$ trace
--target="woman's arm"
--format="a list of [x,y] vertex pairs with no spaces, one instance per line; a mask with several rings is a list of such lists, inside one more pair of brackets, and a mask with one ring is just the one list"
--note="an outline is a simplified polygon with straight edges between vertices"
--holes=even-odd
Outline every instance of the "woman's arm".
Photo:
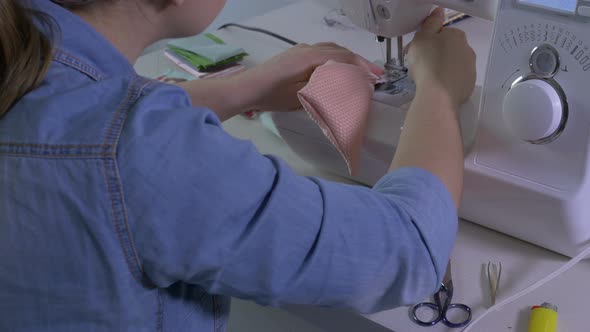
[[[268,305],[303,304],[356,309],[365,312],[374,312],[420,301],[437,290],[445,273],[457,231],[457,210],[449,191],[459,191],[455,185],[462,173],[459,159],[460,142],[455,111],[463,93],[456,93],[457,85],[426,84],[423,78],[434,72],[417,69],[414,74],[419,86],[417,99],[411,110],[400,151],[393,164],[396,170],[387,175],[372,189],[301,177],[277,158],[262,156],[250,142],[238,140],[227,134],[209,111],[192,107],[179,91],[163,91],[173,87],[165,86],[143,97],[129,114],[117,150],[117,159],[130,231],[143,272],[159,287],[167,287],[178,282],[194,283],[211,293],[249,299]],[[439,142],[447,140],[455,154],[447,159],[439,160],[438,149],[449,149]],[[414,44],[415,60],[424,69],[430,62],[420,62],[420,45]],[[435,37],[424,45],[435,45],[440,37]],[[464,54],[450,52],[446,55],[460,57]],[[420,135],[424,129],[433,132]]]
[[450,192],[458,208],[462,195],[464,160],[462,139],[457,113],[460,105],[471,96],[475,82],[475,54],[466,41],[464,32],[454,29],[442,29],[444,16],[442,10],[438,9],[424,24],[422,29],[412,43],[409,52],[410,70],[417,84],[417,94],[407,116],[398,149],[392,165],[392,169],[412,166],[427,170],[439,177]]
[[209,108],[215,112],[221,121],[228,120],[234,116],[249,110],[255,106],[256,92],[244,83],[242,73],[232,77],[204,79],[179,83],[178,85],[188,93],[193,105]]
[[179,84],[189,95],[194,106],[206,107],[214,111],[222,121],[249,110],[269,110],[273,111],[294,110],[301,107],[296,93],[307,84],[314,69],[330,60],[362,66],[376,74],[381,74],[383,70],[365,59],[333,43],[321,43],[311,46],[303,44],[298,45],[260,65],[234,76],[226,78],[198,80]]
[[356,309],[365,312],[374,312],[416,302],[434,293],[442,280],[455,238],[458,219],[453,201],[443,183],[429,172],[415,168],[399,169],[387,175],[372,189],[299,176],[281,160],[260,154],[251,142],[238,140],[227,134],[209,111],[188,106],[169,109],[160,106],[171,103],[172,92],[156,91],[141,100],[130,113],[119,145],[117,158],[125,200],[127,217],[138,257],[144,272],[155,285],[165,288],[179,281],[197,285],[210,293],[249,299],[267,305],[302,304]]

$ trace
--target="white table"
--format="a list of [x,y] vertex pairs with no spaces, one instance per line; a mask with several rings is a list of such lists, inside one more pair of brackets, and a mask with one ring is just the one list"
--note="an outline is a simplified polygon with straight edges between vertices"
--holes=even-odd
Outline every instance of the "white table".
[[[453,253],[453,274],[455,289],[454,302],[465,303],[472,307],[476,317],[490,305],[489,291],[484,266],[488,261],[503,262],[503,272],[498,302],[522,289],[561,266],[567,258],[524,242],[467,222],[461,221],[457,240]],[[560,310],[559,319],[559,332],[572,331],[589,331],[586,314],[590,311],[587,301],[590,297],[590,263],[583,262],[541,289],[518,300],[484,319],[474,331],[527,331],[529,306],[547,301],[557,304]],[[369,33],[357,29],[345,30],[327,26],[322,19],[331,9],[312,1],[303,1],[257,17],[242,23],[268,29],[298,41],[310,44],[325,41],[332,41],[347,47],[371,60],[383,59],[383,50]],[[395,331],[400,332],[423,331],[452,331],[441,324],[428,328],[418,327],[409,320],[407,307],[371,315],[363,316],[339,311],[296,307],[288,310],[328,331]],[[349,182],[344,179],[318,169],[298,157],[276,136],[270,132],[259,122],[237,117],[224,124],[225,129],[234,136],[252,141],[261,153],[277,155],[282,158],[301,175],[321,177],[336,181]],[[255,65],[286,49],[290,46],[265,35],[234,28],[230,28],[216,33],[229,43],[243,47],[251,54],[246,61],[246,65]],[[470,19],[459,23],[456,27],[466,30],[470,42],[478,54],[478,85],[482,85],[486,66],[492,27],[492,23],[476,19]],[[157,52],[140,58],[136,66],[140,73],[151,77],[171,65]]]

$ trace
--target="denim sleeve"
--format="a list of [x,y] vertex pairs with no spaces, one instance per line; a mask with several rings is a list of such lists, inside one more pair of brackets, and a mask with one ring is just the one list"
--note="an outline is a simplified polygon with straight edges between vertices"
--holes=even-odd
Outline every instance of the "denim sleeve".
[[421,169],[401,169],[386,176],[372,189],[299,176],[278,158],[261,155],[251,142],[234,139],[222,129],[216,116],[208,110],[195,108],[173,101],[187,99],[180,92],[161,92],[142,98],[129,115],[120,140],[118,160],[126,204],[127,216],[137,254],[145,273],[158,287],[166,287],[179,281],[199,285],[211,293],[252,300],[264,305],[303,304],[352,309],[368,313],[414,303],[434,293],[443,277],[457,231],[457,213],[450,194],[438,178]]

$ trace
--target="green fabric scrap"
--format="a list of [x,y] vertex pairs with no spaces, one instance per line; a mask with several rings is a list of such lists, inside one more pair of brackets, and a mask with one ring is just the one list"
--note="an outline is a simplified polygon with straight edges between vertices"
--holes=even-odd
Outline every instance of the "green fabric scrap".
[[208,67],[213,65],[217,66],[222,63],[227,63],[228,60],[236,58],[240,60],[248,54],[241,48],[232,47],[216,36],[209,33],[201,35],[186,38],[176,39],[168,43],[169,48],[182,57],[190,58],[190,62],[198,63],[199,66],[204,67]]
[[179,48],[169,46],[170,51],[183,59],[186,63],[199,71],[204,72],[214,70],[218,68],[234,64],[241,61],[248,54],[244,53],[216,62],[214,62],[198,54]]

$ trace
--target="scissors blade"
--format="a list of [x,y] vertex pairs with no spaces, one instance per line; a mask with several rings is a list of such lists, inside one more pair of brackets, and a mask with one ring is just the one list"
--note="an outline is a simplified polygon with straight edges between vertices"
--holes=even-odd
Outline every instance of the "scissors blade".
[[452,268],[451,261],[449,261],[445,275],[443,279],[443,284],[448,287],[452,285]]

